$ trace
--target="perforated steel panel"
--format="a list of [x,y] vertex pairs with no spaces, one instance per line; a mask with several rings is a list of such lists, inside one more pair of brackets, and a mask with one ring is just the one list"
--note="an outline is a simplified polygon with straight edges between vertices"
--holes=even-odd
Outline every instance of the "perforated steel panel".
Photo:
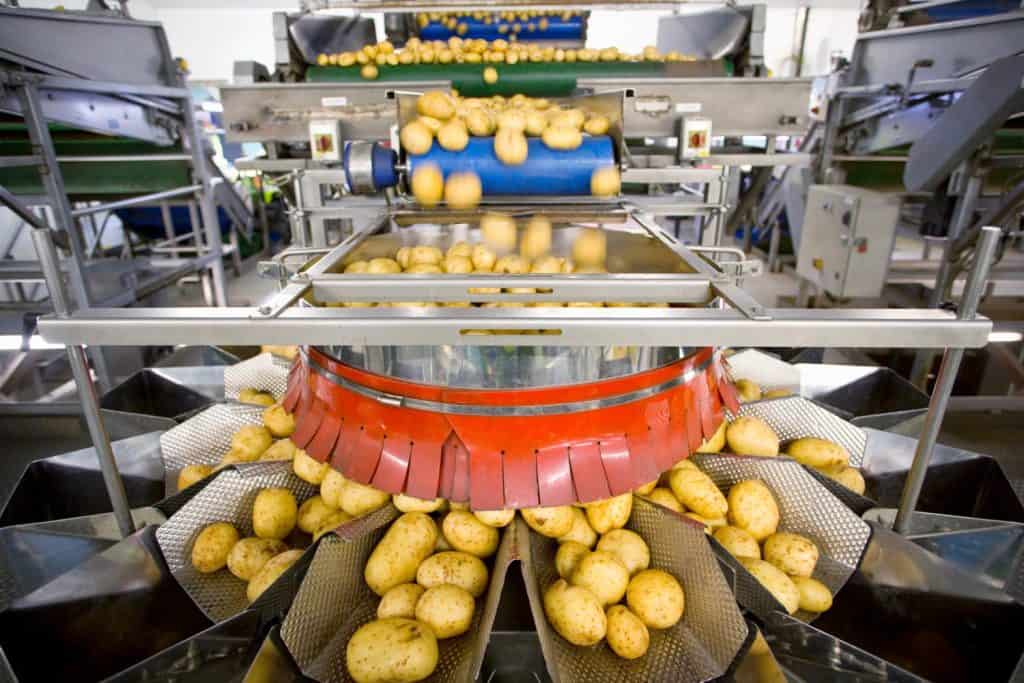
[[[193,542],[203,528],[215,522],[228,522],[233,524],[243,538],[253,535],[251,516],[254,501],[261,488],[282,487],[292,490],[299,505],[317,492],[316,488],[292,474],[290,464],[281,462],[250,463],[243,468],[230,467],[220,471],[209,484],[156,530],[156,539],[171,572],[204,614],[215,622],[234,616],[249,606],[246,596],[247,584],[224,569],[211,574],[203,574],[195,570],[190,562]],[[301,548],[309,543],[309,536],[297,531],[284,541],[292,548]],[[279,605],[282,612],[288,605]]]
[[279,402],[287,390],[288,372],[292,362],[269,353],[263,353],[234,365],[225,367],[224,374],[225,395],[228,399],[237,400],[239,394],[242,389],[249,388],[271,393]]
[[[281,635],[290,652],[304,674],[322,683],[338,683],[351,681],[345,662],[347,643],[357,629],[375,618],[379,598],[365,583],[363,571],[368,558],[398,513],[391,505],[380,511],[339,528],[335,535],[325,536],[318,546],[304,581],[282,626]],[[515,533],[506,529],[498,551],[489,565],[491,573],[488,591],[477,603],[471,627],[465,635],[439,641],[439,661],[436,669],[426,682],[460,682],[473,680],[479,670],[492,626],[508,565],[515,556]]]
[[[780,514],[779,530],[800,534],[812,540],[818,547],[820,555],[813,577],[825,584],[834,595],[841,589],[857,567],[870,539],[870,527],[835,497],[798,463],[787,458],[767,458],[718,454],[700,454],[693,456],[696,463],[726,495],[733,485],[744,480],[761,480],[772,492],[778,505]],[[729,561],[737,571],[736,597],[740,604],[760,615],[783,608],[740,564]],[[804,613],[805,620],[812,617]]]
[[740,416],[755,416],[769,424],[779,437],[781,444],[805,437],[816,437],[842,445],[850,453],[850,466],[860,467],[863,461],[867,438],[866,433],[862,430],[809,400],[795,396],[758,401],[741,405],[739,412]]
[[774,356],[755,349],[745,349],[727,357],[726,361],[731,375],[734,380],[745,379],[756,382],[763,390],[786,389],[799,395],[801,387],[800,371],[792,365]]
[[177,475],[187,465],[200,464],[216,465],[229,450],[233,434],[242,426],[262,424],[263,407],[237,404],[217,404],[167,431],[160,436],[161,456],[165,467],[167,491],[177,491]]
[[540,601],[544,591],[559,578],[554,563],[558,542],[522,528],[523,537],[528,538],[529,550],[524,556],[524,573],[538,632],[552,678],[559,683],[644,681],[687,682],[705,681],[723,675],[742,650],[748,636],[748,629],[701,526],[665,508],[635,498],[633,511],[627,527],[641,535],[647,542],[651,552],[651,567],[670,572],[684,588],[685,608],[682,620],[669,630],[650,630],[650,646],[646,656],[633,660],[620,659],[604,642],[588,648],[572,645],[548,626]]

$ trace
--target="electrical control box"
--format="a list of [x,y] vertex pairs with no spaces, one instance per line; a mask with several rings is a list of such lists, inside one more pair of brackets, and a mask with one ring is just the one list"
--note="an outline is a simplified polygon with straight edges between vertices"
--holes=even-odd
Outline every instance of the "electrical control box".
[[894,196],[847,185],[812,185],[809,189],[798,256],[797,274],[823,291],[840,298],[880,296],[886,280],[900,208],[900,199]]
[[685,117],[683,123],[682,145],[683,151],[681,156],[685,159],[702,159],[710,156],[712,129],[712,123],[711,119],[700,117]]
[[341,162],[343,142],[341,136],[340,121],[334,120],[314,120],[309,123],[310,144],[312,160],[326,162]]

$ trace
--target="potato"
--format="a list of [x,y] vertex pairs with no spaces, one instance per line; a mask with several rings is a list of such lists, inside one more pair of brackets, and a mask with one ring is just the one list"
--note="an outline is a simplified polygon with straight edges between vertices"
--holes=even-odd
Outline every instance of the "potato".
[[626,594],[626,601],[629,608],[648,628],[661,629],[670,628],[680,620],[684,612],[685,600],[683,589],[674,576],[665,571],[657,569],[647,569],[638,573],[630,580]]
[[466,633],[472,624],[475,602],[473,596],[463,588],[450,584],[441,584],[427,589],[416,605],[416,619],[430,627],[438,639],[452,638]]
[[[515,222],[511,217],[506,214],[492,212],[484,215],[480,221],[481,237],[486,245],[485,249],[489,248],[488,252],[479,252],[475,248],[472,260],[475,268],[486,268],[491,269],[496,263],[496,257],[493,251],[506,252],[513,250],[516,245],[517,234]],[[489,255],[492,259],[488,265],[484,263],[485,258],[478,260],[478,256],[485,257]]]
[[859,495],[863,495],[866,487],[864,479],[860,471],[852,467],[845,466],[836,468],[826,468],[821,470],[825,475]]
[[288,438],[284,438],[277,441],[260,456],[259,461],[291,461],[294,457],[297,449],[294,443]]
[[496,125],[494,118],[488,111],[482,108],[475,108],[467,113],[466,118],[467,129],[473,136],[484,137],[490,136],[494,132]]
[[574,541],[565,541],[560,544],[555,557],[555,562],[556,570],[560,577],[568,580],[572,575],[580,560],[585,556],[590,553],[590,548],[580,542]]
[[473,246],[465,241],[459,241],[454,244],[446,251],[445,256],[447,258],[456,257],[471,258],[473,250]]
[[231,449],[241,461],[250,462],[255,460],[272,445],[273,439],[269,430],[263,426],[249,425],[241,428],[232,435]]
[[409,259],[410,267],[414,265],[425,264],[438,265],[443,260],[444,256],[442,252],[439,248],[432,246],[415,246],[410,252]]
[[586,117],[582,110],[575,108],[566,110],[554,110],[549,118],[549,125],[554,126],[565,126],[579,131],[582,127]]
[[[490,273],[497,259],[495,252],[485,244],[478,244],[473,247],[471,258],[474,268],[474,273]],[[515,237],[513,223],[513,247]],[[483,220],[480,225],[483,227]]]
[[776,388],[778,389],[767,390],[762,393],[762,399],[766,399],[788,397],[794,395],[793,390],[782,388]]
[[427,116],[443,121],[449,119],[455,115],[456,109],[455,101],[449,93],[441,91],[429,91],[424,93],[418,98],[416,103],[417,111],[420,115]]
[[647,497],[648,500],[678,513],[683,513],[684,509],[670,489],[662,487],[656,487]]
[[598,598],[604,606],[619,602],[625,594],[629,581],[629,572],[613,553],[601,551],[595,551],[582,556],[579,560],[569,579],[572,585],[586,588]]
[[369,267],[369,263],[363,260],[359,260],[347,265],[344,270],[344,273],[349,274],[364,274],[368,272]]
[[303,554],[302,550],[295,549],[285,551],[271,558],[255,576],[249,581],[246,592],[249,603],[253,602],[297,561]]
[[356,683],[413,683],[429,677],[438,665],[438,647],[435,635],[428,626],[412,619],[398,618],[387,618],[373,621],[360,627],[353,635],[346,646],[346,666],[349,674]]
[[850,455],[841,445],[823,439],[812,437],[804,437],[791,442],[786,446],[785,451],[787,455],[803,465],[820,469],[845,467],[849,465]]
[[550,538],[558,538],[567,534],[572,530],[574,522],[573,508],[569,506],[554,506],[550,507],[524,508],[520,512],[523,518],[534,531]]
[[230,552],[235,544],[239,541],[240,535],[232,524],[225,522],[216,522],[203,528],[194,541],[191,553],[191,561],[194,568],[201,573],[214,573],[225,566]]
[[575,239],[572,246],[572,259],[577,267],[603,267],[606,259],[606,236],[602,230],[595,228],[585,228]]
[[400,265],[396,260],[388,258],[374,258],[369,261],[368,265],[367,272],[371,274],[394,274],[399,273],[403,270]]
[[772,564],[791,577],[811,577],[819,557],[819,551],[816,545],[809,539],[798,534],[786,532],[777,532],[766,538],[764,542],[764,560]]
[[748,653],[754,656],[770,655],[770,648],[761,631],[759,629]]
[[737,559],[766,590],[773,595],[789,614],[795,613],[799,607],[800,593],[793,581],[784,573],[776,567],[768,562],[752,558],[741,557]]
[[247,454],[232,449],[222,457],[218,466],[214,468],[214,471],[218,471],[226,466],[250,461]]
[[468,144],[469,138],[468,130],[465,124],[461,119],[453,118],[442,126],[437,133],[437,140],[443,149],[456,152],[464,150]]
[[325,504],[332,508],[341,510],[342,505],[342,495],[347,479],[338,471],[333,469],[329,469],[320,486],[320,494]]
[[445,273],[456,274],[467,274],[472,272],[473,266],[471,259],[463,256],[447,256],[441,263],[441,268]]
[[613,529],[622,528],[628,522],[632,509],[632,491],[611,498],[585,504],[585,510],[588,521],[593,529],[599,534],[603,534]]
[[412,173],[410,181],[411,190],[417,202],[425,208],[431,208],[435,206],[441,201],[444,190],[444,178],[438,166],[432,163],[416,164]]
[[275,403],[275,399],[270,393],[264,392],[251,388],[243,388],[239,393],[238,400],[239,402],[259,405],[270,406]]
[[414,583],[405,583],[394,587],[383,595],[378,605],[376,614],[378,619],[383,619],[395,617],[411,619],[415,618],[415,612],[416,604],[426,589],[421,585]]
[[552,226],[550,221],[542,215],[537,215],[532,217],[525,227],[520,242],[520,254],[524,259],[533,260],[546,254],[551,250],[552,234]]
[[422,155],[427,153],[432,148],[434,133],[422,120],[415,120],[403,126],[399,138],[401,146],[408,154],[417,155]]
[[565,151],[575,150],[582,145],[582,135],[579,129],[568,125],[563,125],[551,125],[544,130],[541,139],[544,145],[552,150]]
[[571,585],[561,578],[546,590],[543,597],[544,610],[548,620],[557,633],[574,645],[583,646],[593,646],[606,636],[607,628],[607,620],[599,599],[587,589]]
[[437,528],[433,520],[425,513],[409,512],[402,515],[394,521],[372,552],[364,568],[364,578],[368,586],[378,595],[382,595],[398,584],[414,582],[419,565],[432,554],[437,538]]
[[711,519],[725,516],[728,510],[728,504],[725,497],[708,475],[696,468],[684,467],[670,470],[669,475],[669,486],[679,501],[686,507],[704,518]]
[[373,64],[366,64],[361,67],[360,72],[360,76],[365,80],[375,80],[379,75],[379,70],[377,66]]
[[214,468],[212,466],[203,464],[189,465],[183,468],[179,473],[177,480],[177,487],[179,491],[184,489],[201,480],[213,472]]
[[631,576],[642,570],[647,569],[650,563],[650,552],[646,543],[640,535],[635,532],[625,529],[613,529],[602,536],[597,545],[597,550],[611,553],[625,567]]
[[607,625],[607,637],[608,645],[616,655],[625,659],[636,659],[646,654],[650,643],[649,631],[643,621],[623,605],[613,605],[606,611]]
[[621,188],[621,177],[618,168],[611,166],[605,166],[594,171],[591,176],[590,186],[591,194],[597,197],[613,197],[619,195]]
[[723,420],[710,439],[702,441],[701,446],[696,449],[696,453],[717,453],[721,452],[725,445],[726,439],[727,422]]
[[444,505],[444,498],[437,498],[433,500],[426,500],[402,494],[394,494],[391,501],[400,512],[423,512],[428,513],[437,511]]
[[[493,272],[499,274],[505,273],[512,274],[525,274],[529,272],[530,266],[529,262],[518,255],[511,254],[502,257],[498,259],[494,266]],[[525,293],[531,293],[531,290]]]
[[291,436],[295,429],[295,420],[293,415],[285,410],[281,404],[276,404],[267,408],[263,413],[262,417],[264,425],[271,435],[276,438],[283,438]]
[[253,505],[252,520],[255,535],[261,538],[282,539],[289,535],[296,525],[298,508],[294,495],[291,491],[285,488],[268,488],[260,491],[257,495]]
[[730,524],[746,530],[759,542],[776,532],[780,517],[778,506],[770,490],[763,482],[756,480],[746,480],[737,483],[730,489],[728,497],[728,519]]
[[762,399],[762,390],[759,384],[751,380],[745,379],[737,379],[734,383],[739,395],[740,402],[756,401]]
[[741,528],[727,525],[714,530],[713,537],[731,554],[736,557],[747,557],[755,559],[761,559],[761,550],[756,539],[748,532]]
[[452,173],[447,179],[444,186],[444,200],[450,208],[458,210],[466,210],[475,208],[479,203],[482,196],[482,186],[479,178],[473,171]]
[[409,267],[413,247],[405,246],[398,249],[394,258],[403,270]]
[[546,115],[542,111],[532,110],[525,111],[525,126],[524,131],[527,135],[536,137],[542,135],[543,131],[547,128],[548,123]]
[[[443,273],[442,269],[437,265],[423,263],[411,265],[405,272],[408,274],[439,274]],[[428,302],[409,303],[391,302],[390,306],[428,306]]]
[[351,521],[352,517],[341,510],[333,510],[331,514],[324,518],[321,524],[313,533],[313,540],[314,542],[325,534],[333,531],[341,525]]
[[766,456],[777,456],[779,452],[779,439],[769,425],[759,418],[751,416],[743,416],[730,423],[726,430],[726,440],[731,451],[736,454],[743,455]]
[[819,613],[826,611],[832,607],[833,597],[827,586],[813,578],[801,576],[792,576],[791,578],[799,593],[799,609]]
[[489,66],[484,69],[483,74],[482,74],[484,82],[490,85],[497,83],[499,79],[499,75],[497,70],[493,66]]
[[328,462],[319,462],[302,449],[297,449],[292,460],[292,469],[296,476],[309,483],[316,485],[320,485],[324,480],[328,473],[332,470]]
[[443,124],[442,120],[433,117],[425,116],[421,116],[416,119],[428,128],[427,129],[435,136]]
[[608,118],[602,115],[593,115],[583,123],[583,130],[590,135],[595,136],[605,135],[608,131],[610,126],[610,122]]
[[507,510],[483,511],[473,511],[474,516],[486,525],[497,528],[501,528],[506,526],[511,523],[515,516],[515,509]]
[[326,504],[320,495],[315,495],[304,502],[299,508],[297,514],[297,525],[300,530],[306,533],[313,534],[321,527],[326,519],[338,510]]
[[287,544],[279,540],[250,537],[242,539],[235,543],[227,557],[227,566],[232,575],[247,582],[257,575],[272,558],[288,550]]
[[588,548],[592,548],[597,541],[598,537],[597,534],[590,525],[583,510],[570,506],[573,518],[572,526],[569,531],[558,538],[560,543],[564,543],[570,541],[578,542]]
[[525,130],[527,119],[525,111],[515,108],[509,108],[499,113],[497,117],[497,128],[499,132],[510,130],[515,130],[521,132]]
[[493,146],[496,157],[504,164],[510,166],[517,166],[523,164],[528,157],[528,145],[527,140],[522,130],[514,127],[499,128],[494,138]]
[[489,556],[496,551],[499,540],[499,533],[496,529],[485,524],[478,519],[471,512],[454,510],[446,515],[442,523],[442,531],[447,541],[454,549],[474,555],[481,558]]
[[444,584],[456,585],[470,593],[474,598],[479,597],[486,591],[488,580],[488,571],[484,563],[477,556],[457,551],[447,551],[434,554],[421,563],[416,574],[416,582],[425,588],[430,588]]
[[391,500],[391,495],[386,492],[377,489],[371,486],[361,484],[351,480],[347,480],[342,488],[340,497],[341,509],[353,517],[357,517],[385,506]]
[[657,487],[658,483],[658,479],[654,480],[634,489],[633,492],[636,495],[647,496]]

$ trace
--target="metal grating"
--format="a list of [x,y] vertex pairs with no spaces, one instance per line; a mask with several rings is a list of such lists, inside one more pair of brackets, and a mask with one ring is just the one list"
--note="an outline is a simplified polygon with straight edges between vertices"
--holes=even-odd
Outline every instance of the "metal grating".
[[225,366],[224,373],[225,397],[236,401],[242,389],[249,388],[271,393],[277,401],[281,400],[287,389],[288,374],[292,362],[269,353],[263,353],[231,366]]
[[850,455],[850,466],[859,468],[863,462],[867,439],[866,432],[807,399],[795,396],[742,404],[739,410],[739,416],[755,416],[765,421],[777,434],[781,444],[805,437],[815,437],[834,442],[846,448]]
[[229,450],[233,434],[242,426],[262,424],[263,407],[238,404],[217,404],[163,433],[160,437],[161,455],[165,470],[167,491],[177,491],[177,475],[186,465],[201,464],[216,465]]

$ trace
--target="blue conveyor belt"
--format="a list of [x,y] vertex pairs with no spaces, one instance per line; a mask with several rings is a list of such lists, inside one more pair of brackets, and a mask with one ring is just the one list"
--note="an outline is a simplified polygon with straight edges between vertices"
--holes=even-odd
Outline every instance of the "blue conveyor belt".
[[[518,23],[522,26],[517,38],[522,41],[540,40],[553,41],[578,41],[584,38],[584,21],[582,17],[575,17],[565,20],[558,16],[549,16],[546,28],[542,31],[539,27],[540,17],[521,22],[509,22],[502,20],[488,24],[471,17],[462,17],[457,20],[467,26],[467,31],[460,35],[440,22],[432,22],[420,30],[419,36],[421,40],[446,40],[455,35],[468,39],[482,39],[490,41],[510,38],[511,32],[507,29],[514,23]],[[503,25],[506,31],[500,30]],[[528,30],[531,25],[533,30]]]

